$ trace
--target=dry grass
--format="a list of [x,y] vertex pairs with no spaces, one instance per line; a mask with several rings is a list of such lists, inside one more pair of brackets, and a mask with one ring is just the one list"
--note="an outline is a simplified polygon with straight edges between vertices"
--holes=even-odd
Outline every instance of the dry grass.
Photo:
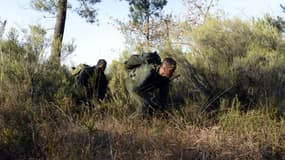
[[[151,159],[155,160],[180,159],[284,159],[285,147],[285,124],[283,119],[274,118],[270,111],[265,111],[255,110],[245,113],[233,109],[219,116],[218,122],[210,123],[207,125],[187,120],[186,115],[193,115],[193,113],[184,113],[184,116],[174,114],[166,119],[153,118],[147,119],[128,119],[127,114],[121,115],[113,106],[106,110],[98,109],[85,111],[78,113],[72,113],[71,109],[67,107],[60,107],[53,104],[45,104],[38,106],[34,106],[28,102],[24,105],[20,106],[14,106],[8,103],[1,107],[0,122],[0,146],[1,150],[0,155],[1,159],[125,159]],[[211,122],[205,117],[205,122]]]
[[[213,126],[205,128],[197,127],[196,125],[176,124],[176,120],[166,120],[153,119],[149,121],[142,120],[138,121],[124,122],[119,121],[113,118],[108,118],[101,121],[96,124],[99,131],[109,135],[111,158],[118,159],[254,159],[283,158],[281,152],[285,148],[279,148],[284,142],[281,137],[276,137],[279,142],[272,144],[272,142],[264,140],[264,144],[260,144],[259,136],[269,136],[273,133],[268,132],[264,133],[257,132],[254,134],[242,134],[238,135],[233,131],[226,131],[220,126]],[[281,129],[274,132],[282,132]]]

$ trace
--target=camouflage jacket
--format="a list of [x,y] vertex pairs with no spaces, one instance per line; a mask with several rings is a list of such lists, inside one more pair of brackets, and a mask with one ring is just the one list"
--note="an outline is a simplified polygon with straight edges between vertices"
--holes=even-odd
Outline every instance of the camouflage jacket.
[[80,85],[85,87],[87,92],[87,97],[90,98],[95,97],[102,100],[105,96],[106,91],[107,89],[108,81],[105,75],[103,70],[99,69],[98,69],[94,66],[92,67],[91,67],[81,71],[78,76],[77,79],[77,83]]
[[[167,105],[167,101],[169,90],[169,82],[170,82],[169,78],[163,77],[159,75],[159,65],[147,64],[145,64],[141,66],[136,68],[129,72],[129,78],[132,83],[132,85],[133,91],[140,95],[141,97],[150,99],[151,98],[155,98],[159,103],[159,105],[164,107]],[[157,95],[152,95],[155,94],[155,91],[158,91],[158,98],[157,100]]]

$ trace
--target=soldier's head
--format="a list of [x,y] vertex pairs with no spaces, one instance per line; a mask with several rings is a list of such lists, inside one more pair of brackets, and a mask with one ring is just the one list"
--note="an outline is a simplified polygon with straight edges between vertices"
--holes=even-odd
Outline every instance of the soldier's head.
[[171,78],[176,69],[176,61],[172,58],[168,58],[170,57],[163,59],[163,61],[159,69],[159,74],[164,77]]
[[106,68],[107,64],[106,60],[102,59],[99,59],[96,65],[96,68],[99,68],[103,70],[103,72]]

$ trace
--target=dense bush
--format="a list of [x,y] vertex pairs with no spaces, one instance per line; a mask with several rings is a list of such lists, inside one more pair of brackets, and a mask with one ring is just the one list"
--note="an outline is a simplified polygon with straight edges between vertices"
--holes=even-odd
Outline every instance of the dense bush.
[[[238,19],[228,19],[210,18],[203,24],[193,29],[193,36],[195,44],[195,48],[193,50],[198,57],[198,62],[205,73],[207,79],[211,84],[217,99],[224,98],[232,99],[237,96],[244,106],[254,106],[259,102],[263,102],[269,99],[273,102],[281,102],[284,95],[284,62],[284,42],[278,29],[263,19],[249,21],[242,21]],[[220,92],[222,95],[218,96]]]
[[[42,150],[44,148],[39,148],[41,142],[44,136],[50,136],[52,129],[60,124],[65,123],[60,117],[62,116],[58,114],[58,110],[64,112],[73,106],[70,97],[72,86],[72,79],[69,74],[67,68],[55,65],[51,62],[45,60],[41,58],[44,47],[45,39],[44,41],[45,32],[37,28],[39,32],[33,32],[35,28],[32,28],[31,35],[24,35],[29,37],[22,40],[20,39],[16,30],[9,32],[7,39],[0,40],[0,53],[1,51],[0,67],[1,74],[0,85],[0,154],[3,159],[25,159],[31,155],[43,157]],[[43,134],[42,125],[46,124],[46,129],[50,129]]]
[[4,92],[1,92],[1,96],[13,98],[19,100],[18,98],[25,100],[30,99],[30,98],[34,101],[56,101],[62,99],[68,92],[71,86],[72,79],[67,68],[65,67],[58,66],[49,61],[45,60],[41,57],[43,53],[45,48],[44,46],[45,40],[44,41],[45,32],[44,32],[38,28],[39,32],[33,32],[35,28],[32,28],[30,34],[26,40],[20,41],[16,31],[11,31],[8,36],[8,39],[1,42],[1,59],[0,63],[1,69],[1,88]]

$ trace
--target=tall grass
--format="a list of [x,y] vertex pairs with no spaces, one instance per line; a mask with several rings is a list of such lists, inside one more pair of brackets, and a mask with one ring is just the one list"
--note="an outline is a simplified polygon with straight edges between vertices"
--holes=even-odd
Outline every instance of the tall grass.
[[[275,112],[271,110],[254,110],[247,112],[242,112],[235,106],[218,116],[218,121],[214,123],[210,121],[206,114],[197,121],[190,119],[186,115],[203,114],[198,112],[193,113],[193,110],[183,110],[184,116],[179,113],[171,113],[167,119],[154,118],[148,119],[136,119],[132,120],[128,118],[128,114],[121,112],[115,107],[110,107],[103,110],[100,107],[83,111],[80,113],[74,113],[71,108],[63,109],[64,106],[48,103],[35,105],[30,101],[14,104],[7,102],[4,107],[1,103],[0,149],[1,148],[0,156],[9,159],[284,159],[285,143],[284,137],[285,133],[285,124],[283,118],[276,118]],[[110,102],[109,105],[116,105],[116,102]]]

